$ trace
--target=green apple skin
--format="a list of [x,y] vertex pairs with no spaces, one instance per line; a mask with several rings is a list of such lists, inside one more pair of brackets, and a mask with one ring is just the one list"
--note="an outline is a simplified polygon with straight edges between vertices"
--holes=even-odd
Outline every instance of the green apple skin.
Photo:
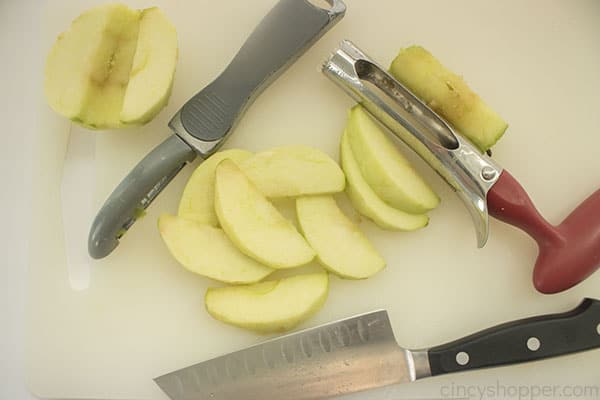
[[140,125],[152,119],[166,104],[170,94],[177,58],[177,38],[173,27],[159,9],[135,10],[121,4],[112,3],[95,7],[85,12],[73,21],[68,30],[59,35],[46,60],[44,86],[45,96],[51,108],[58,113],[85,127],[92,129],[117,129],[132,125]]
[[342,136],[340,146],[340,154],[341,164],[346,176],[347,181],[346,192],[354,208],[362,215],[372,220],[375,224],[384,229],[398,231],[413,231],[427,226],[430,218],[424,214],[411,214],[392,207],[383,201],[371,188],[365,180],[361,173],[360,168],[353,154],[348,138],[346,130]]
[[360,106],[356,106],[351,109],[346,129],[351,148],[363,176],[369,185],[378,196],[391,206],[412,214],[423,214],[435,208],[439,203],[439,198],[392,142],[377,122]]
[[329,286],[328,274],[324,272],[309,274],[302,274],[275,281],[268,281],[246,286],[233,286],[208,289],[205,296],[205,306],[210,315],[216,319],[225,323],[264,334],[288,331],[307,319],[321,309],[328,296]]

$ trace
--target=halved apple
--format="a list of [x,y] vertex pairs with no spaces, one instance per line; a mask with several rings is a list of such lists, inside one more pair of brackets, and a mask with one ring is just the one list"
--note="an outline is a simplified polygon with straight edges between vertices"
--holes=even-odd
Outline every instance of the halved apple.
[[296,206],[299,224],[304,235],[316,252],[318,261],[330,271],[342,277],[352,279],[365,279],[375,274],[385,267],[385,261],[358,227],[344,215],[331,195],[304,196],[296,199]]
[[135,10],[121,4],[107,4],[90,9],[75,19],[69,29],[58,37],[47,58],[45,72],[45,94],[51,108],[75,122],[90,128],[99,129],[119,128],[131,124],[142,124],[151,119],[167,102],[170,92],[177,59],[177,36],[174,28],[159,9]]
[[351,110],[346,128],[351,148],[360,168],[362,175],[375,193],[391,206],[409,213],[418,214],[424,213],[436,207],[439,203],[439,198],[415,170],[406,158],[400,153],[381,128],[367,113],[361,106],[355,106]]
[[381,199],[371,188],[363,177],[358,164],[351,149],[346,130],[341,137],[340,151],[341,165],[346,175],[347,181],[346,192],[355,209],[361,214],[369,218],[381,228],[392,230],[410,231],[418,229],[427,225],[429,220],[429,216],[422,214],[410,214],[390,206]]
[[327,298],[329,284],[328,273],[319,273],[298,275],[276,281],[268,281],[252,285],[216,288],[208,288],[205,298],[206,310],[215,318],[223,322],[240,327],[263,333],[278,332],[289,330],[315,313],[321,308]]
[[159,216],[158,225],[161,236],[174,258],[189,271],[223,282],[234,284],[253,283],[260,281],[274,271],[240,252],[227,237],[225,233],[220,229],[183,218],[166,214]]
[[240,164],[242,170],[265,196],[274,198],[281,197],[292,197],[304,195],[332,193],[343,191],[345,184],[344,174],[337,163],[322,151],[306,146],[297,145],[280,147],[258,153]]
[[229,149],[214,154],[199,165],[193,173],[188,181],[184,190],[179,204],[178,215],[197,222],[214,226],[218,226],[218,221],[214,206],[215,180],[215,170],[220,161],[228,158],[238,164],[244,160],[252,157],[252,153],[248,151],[239,149]]
[[284,218],[278,211],[249,180],[233,161],[225,159],[217,165],[215,177],[215,210],[221,226],[231,240],[243,253],[272,268],[290,268],[308,263],[314,258],[315,252],[306,242],[290,221]]

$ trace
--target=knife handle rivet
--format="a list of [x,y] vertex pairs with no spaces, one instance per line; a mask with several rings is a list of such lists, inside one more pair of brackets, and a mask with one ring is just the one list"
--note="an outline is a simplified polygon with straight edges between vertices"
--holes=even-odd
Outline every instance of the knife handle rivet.
[[481,173],[482,178],[487,181],[491,181],[492,180],[496,177],[497,173],[495,169],[489,166],[486,166],[482,168]]
[[597,330],[598,335],[600,335],[600,322],[596,327],[596,332]]
[[527,348],[531,351],[536,351],[540,348],[541,344],[539,339],[535,337],[530,337],[527,341]]
[[468,353],[464,352],[460,352],[456,354],[456,360],[457,364],[463,366],[468,364],[470,358]]

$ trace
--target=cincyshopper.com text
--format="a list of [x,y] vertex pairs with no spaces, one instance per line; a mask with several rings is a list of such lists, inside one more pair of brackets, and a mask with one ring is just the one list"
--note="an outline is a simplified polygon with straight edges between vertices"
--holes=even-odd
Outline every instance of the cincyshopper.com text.
[[441,386],[440,393],[443,399],[485,400],[494,399],[527,400],[558,399],[571,399],[600,400],[600,385],[504,385],[497,381],[495,385],[475,385],[453,384]]

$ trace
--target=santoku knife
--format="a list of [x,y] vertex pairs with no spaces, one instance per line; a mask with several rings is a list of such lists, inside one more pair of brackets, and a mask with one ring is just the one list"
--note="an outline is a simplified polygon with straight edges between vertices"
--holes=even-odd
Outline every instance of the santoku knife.
[[586,298],[578,307],[565,313],[533,317],[503,324],[443,345],[424,350],[408,350],[398,346],[386,311],[376,311],[290,334],[258,345],[201,363],[159,377],[154,380],[172,400],[305,400],[326,398],[448,373],[536,360],[600,347],[600,301]]
[[112,252],[119,244],[119,240],[156,197],[187,163],[191,162],[197,155],[204,159],[217,151],[243,114],[259,94],[315,42],[344,16],[346,7],[341,0],[326,0],[331,8],[325,9],[314,5],[308,0],[279,0],[252,33],[227,67],[214,81],[184,104],[171,120],[168,127],[175,133],[154,149],[129,173],[108,198],[94,220],[88,238],[88,252],[94,258],[103,258]]

